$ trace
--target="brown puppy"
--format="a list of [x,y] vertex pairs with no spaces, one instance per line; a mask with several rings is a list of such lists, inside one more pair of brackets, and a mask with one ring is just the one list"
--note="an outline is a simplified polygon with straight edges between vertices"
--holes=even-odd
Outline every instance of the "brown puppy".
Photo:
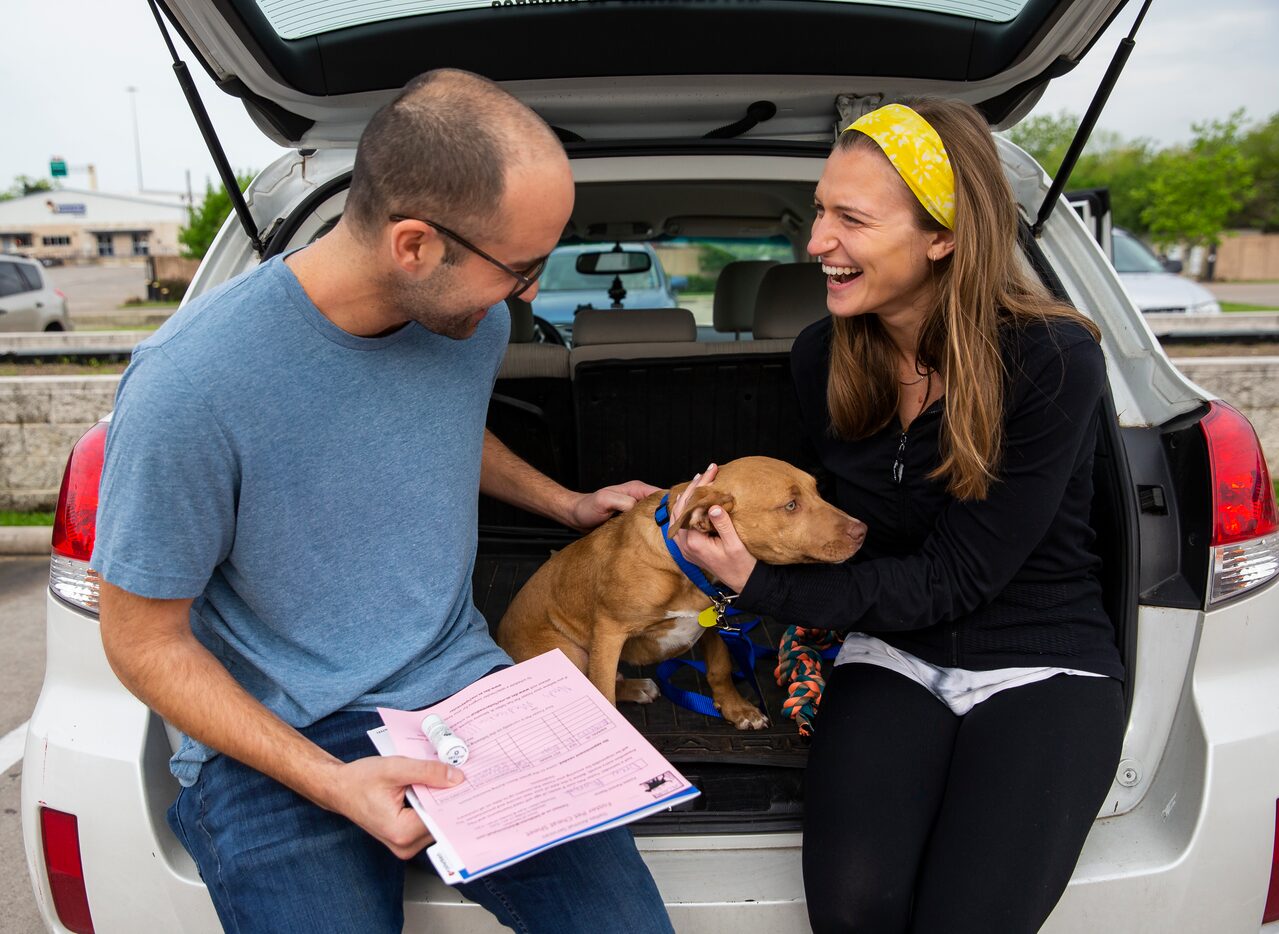
[[[709,606],[711,600],[689,581],[670,556],[653,516],[663,494],[657,492],[554,555],[518,593],[498,626],[498,643],[518,662],[558,647],[610,701],[652,702],[659,690],[651,679],[621,679],[618,660],[649,665],[685,652],[708,630],[697,623],[697,614]],[[864,539],[866,526],[820,498],[813,477],[780,460],[749,456],[722,465],[713,483],[697,488],[683,515],[672,517],[670,534],[685,526],[712,532],[707,512],[716,503],[728,512],[743,543],[755,558],[773,564],[843,562],[853,555]],[[766,727],[768,719],[739,693],[732,680],[730,656],[721,638],[704,640],[708,680],[717,709],[740,730]],[[670,492],[671,507],[687,484],[678,484]]]

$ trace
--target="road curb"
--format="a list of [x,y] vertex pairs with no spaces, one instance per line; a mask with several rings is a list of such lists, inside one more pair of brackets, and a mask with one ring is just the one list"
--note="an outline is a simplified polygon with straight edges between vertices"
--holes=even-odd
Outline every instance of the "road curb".
[[33,555],[46,555],[50,553],[52,529],[50,526],[0,526],[0,556]]

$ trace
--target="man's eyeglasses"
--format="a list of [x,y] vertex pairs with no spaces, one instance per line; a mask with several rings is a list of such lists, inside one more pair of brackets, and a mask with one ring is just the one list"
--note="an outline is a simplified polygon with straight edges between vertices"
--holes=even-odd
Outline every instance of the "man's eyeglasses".
[[391,214],[389,220],[395,222],[414,220],[426,224],[487,261],[515,279],[516,285],[506,299],[510,300],[518,297],[532,287],[545,269],[549,256],[541,257],[523,271],[517,271],[488,254],[453,231],[433,221],[400,214]]

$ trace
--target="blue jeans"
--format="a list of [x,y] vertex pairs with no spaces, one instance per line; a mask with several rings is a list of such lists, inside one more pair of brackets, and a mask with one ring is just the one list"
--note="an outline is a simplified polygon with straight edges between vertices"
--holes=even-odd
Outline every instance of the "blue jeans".
[[[383,845],[344,817],[318,807],[277,782],[225,755],[204,764],[196,785],[182,789],[168,813],[168,823],[197,864],[226,932],[377,934],[402,931],[405,864]],[[518,932],[620,932],[673,934],[661,897],[626,827],[569,842],[478,880],[455,886],[460,892],[489,911],[504,925]],[[376,713],[340,712],[300,731],[311,740],[345,762],[374,754],[366,731],[382,724]],[[423,853],[410,860],[433,873]]]

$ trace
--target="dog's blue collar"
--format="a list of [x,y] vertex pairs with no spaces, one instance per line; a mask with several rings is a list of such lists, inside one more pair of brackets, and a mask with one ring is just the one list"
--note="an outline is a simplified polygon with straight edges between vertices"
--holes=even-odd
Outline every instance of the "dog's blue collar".
[[664,493],[654,513],[654,520],[658,526],[664,543],[673,560],[689,580],[710,599],[719,610],[719,616],[732,616],[737,615],[741,612],[728,604],[737,595],[710,582],[701,569],[691,562],[683,555],[675,541],[667,535],[670,517],[668,501],[670,493]]

